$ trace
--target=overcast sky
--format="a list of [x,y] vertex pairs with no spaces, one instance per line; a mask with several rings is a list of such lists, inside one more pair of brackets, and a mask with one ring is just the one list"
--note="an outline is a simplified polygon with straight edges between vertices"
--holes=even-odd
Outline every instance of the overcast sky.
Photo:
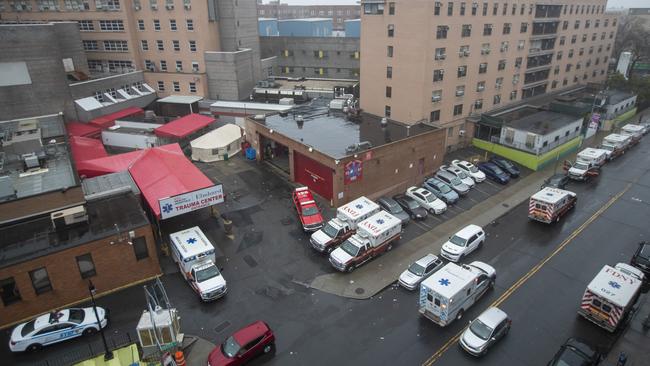
[[[282,3],[287,3],[291,5],[351,5],[359,3],[357,0],[281,0]],[[615,7],[650,7],[650,4],[648,0],[609,0],[607,6],[608,8]],[[268,3],[268,0],[264,0],[264,3]]]

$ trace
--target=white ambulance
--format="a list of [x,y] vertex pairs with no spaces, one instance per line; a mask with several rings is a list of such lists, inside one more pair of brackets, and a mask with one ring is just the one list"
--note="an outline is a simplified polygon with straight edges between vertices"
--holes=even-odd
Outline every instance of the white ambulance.
[[631,143],[631,136],[624,135],[620,134],[611,134],[603,138],[600,148],[608,151],[608,159],[611,160],[625,153],[625,152],[629,147]]
[[420,286],[419,307],[419,313],[442,327],[446,326],[456,319],[461,319],[464,313],[489,289],[493,287],[496,277],[496,272],[494,268],[483,262],[475,261],[468,265],[460,265],[449,263],[422,282]]
[[623,135],[630,136],[631,138],[631,144],[635,145],[636,144],[640,141],[643,136],[645,131],[645,127],[640,125],[634,124],[628,124],[620,128],[621,129],[620,134]]
[[634,267],[623,263],[618,263],[614,268],[606,264],[587,287],[583,295],[578,313],[590,321],[607,330],[613,332],[623,325],[633,311],[633,307],[639,297],[644,276],[642,272]]
[[200,297],[204,301],[208,301],[215,300],[225,295],[227,291],[227,286],[226,282],[215,263],[215,248],[198,226],[188,228],[188,229],[170,234],[171,251],[173,260],[177,263],[181,273],[192,288]]
[[577,201],[577,197],[576,193],[569,191],[550,187],[546,187],[541,190],[530,197],[529,204],[529,211],[528,218],[545,223],[559,222],[560,218],[576,205]]
[[584,181],[599,174],[599,168],[607,162],[608,151],[601,149],[587,148],[577,153],[576,162],[572,164],[568,170],[568,177],[574,180]]

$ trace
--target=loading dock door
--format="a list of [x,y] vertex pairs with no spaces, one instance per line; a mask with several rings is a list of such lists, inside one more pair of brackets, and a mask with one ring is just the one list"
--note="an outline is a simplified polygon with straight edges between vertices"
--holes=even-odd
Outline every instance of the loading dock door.
[[328,200],[332,200],[333,184],[332,170],[328,167],[306,156],[294,151],[294,173],[296,182],[303,184],[309,187],[309,188]]

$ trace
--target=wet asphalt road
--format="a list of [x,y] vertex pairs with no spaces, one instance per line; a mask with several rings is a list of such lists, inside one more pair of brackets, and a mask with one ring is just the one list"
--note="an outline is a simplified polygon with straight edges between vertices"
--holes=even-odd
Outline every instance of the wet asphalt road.
[[[230,214],[235,223],[236,240],[228,241],[210,217],[197,215],[191,223],[180,221],[170,223],[174,228],[197,224],[204,226],[223,252],[219,262],[229,283],[229,293],[224,299],[208,304],[201,303],[169,262],[162,262],[165,274],[162,278],[173,305],[180,310],[183,332],[198,335],[215,342],[220,342],[235,330],[257,319],[266,320],[276,332],[277,352],[274,358],[256,361],[257,365],[420,365],[465,327],[466,319],[475,317],[549,254],[615,195],[634,182],[626,193],[571,241],[500,305],[513,319],[513,327],[509,335],[481,360],[467,356],[454,344],[436,361],[438,365],[467,365],[477,363],[492,365],[542,365],[548,361],[562,342],[569,336],[579,336],[605,348],[615,337],[577,317],[576,311],[585,286],[605,263],[627,262],[639,240],[650,237],[650,174],[647,170],[650,165],[649,142],[644,141],[623,157],[605,166],[601,177],[589,185],[575,183],[568,188],[578,193],[578,207],[558,224],[550,226],[529,222],[526,216],[527,203],[518,206],[487,228],[488,239],[483,249],[471,255],[467,260],[482,260],[494,266],[498,275],[496,287],[466,313],[465,320],[442,329],[417,314],[417,294],[392,286],[368,300],[350,300],[308,289],[304,284],[315,276],[332,270],[326,259],[307,247],[307,237],[298,228],[288,196],[289,188],[273,175],[237,177],[261,186],[243,193],[240,208]],[[112,317],[108,334],[132,333],[144,303],[144,296],[140,286],[98,299],[98,304],[110,308]],[[36,355],[11,355],[5,346],[0,351],[0,357],[12,364],[34,364],[47,358],[67,356],[79,347],[83,348],[88,339],[80,339],[50,347]],[[409,240],[436,223],[434,219],[408,226],[402,245],[407,245]],[[472,192],[471,198],[481,201],[480,192]],[[479,189],[489,192],[491,185],[481,184]],[[3,330],[1,342],[6,342],[8,332]],[[472,202],[466,198],[459,206]]]

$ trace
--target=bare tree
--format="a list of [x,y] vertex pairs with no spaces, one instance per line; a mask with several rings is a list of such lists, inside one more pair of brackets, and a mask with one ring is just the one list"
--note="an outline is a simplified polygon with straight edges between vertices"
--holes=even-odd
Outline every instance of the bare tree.
[[630,52],[632,56],[628,71],[628,77],[631,78],[636,64],[640,61],[650,59],[650,27],[645,26],[645,20],[641,18],[628,15],[620,18],[618,30],[613,49],[614,55],[618,60],[622,52]]

